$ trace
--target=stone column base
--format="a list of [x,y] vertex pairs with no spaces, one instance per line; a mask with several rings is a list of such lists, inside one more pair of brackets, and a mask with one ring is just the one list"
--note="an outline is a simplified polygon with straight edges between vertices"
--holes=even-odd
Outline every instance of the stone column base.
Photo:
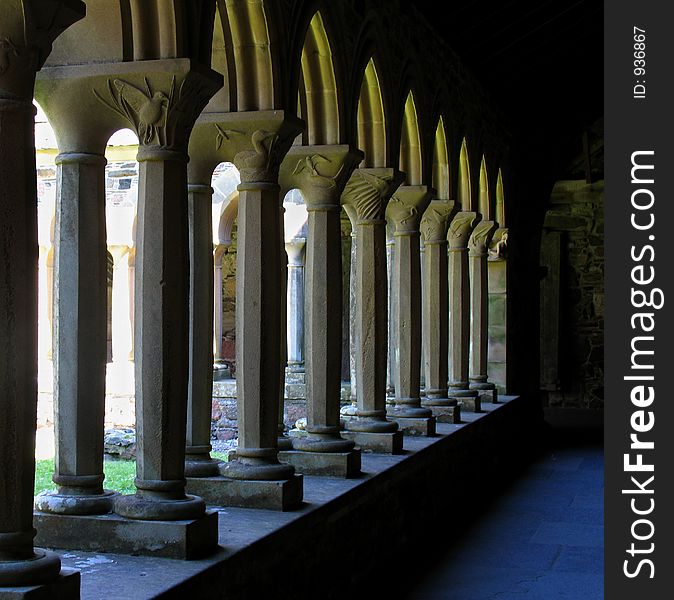
[[364,451],[386,454],[403,454],[403,435],[402,431],[398,431],[391,433],[376,433],[347,431],[343,431],[339,434],[344,438],[354,441],[357,447]]
[[431,410],[437,422],[440,423],[461,424],[461,409],[459,405],[453,406],[439,406],[426,404],[422,400],[422,406]]
[[187,487],[188,493],[197,495],[203,499],[208,505],[263,509],[281,511],[289,511],[300,507],[303,500],[303,475],[294,475],[291,479],[277,481],[261,480],[243,480],[228,478],[222,476],[202,478],[187,478]]
[[347,478],[358,477],[361,472],[361,451],[355,449],[348,452],[338,453],[312,452],[293,450],[279,452],[279,460],[295,467],[297,472],[308,475]]
[[34,525],[37,531],[36,543],[51,548],[80,550],[90,552],[104,552],[162,557],[178,559],[195,559],[209,555],[218,548],[218,516],[216,511],[209,511],[202,517],[191,520],[169,521],[156,521],[127,519],[115,514],[83,516],[58,515],[34,511]]
[[478,413],[481,412],[481,399],[479,395],[474,397],[466,397],[458,398],[459,404],[462,407],[464,411],[474,412]]
[[53,581],[47,584],[32,586],[10,587],[0,587],[0,599],[5,600],[52,600],[56,599],[63,600],[80,600],[80,572],[72,569],[63,568],[57,578]]
[[490,390],[478,390],[478,395],[482,403],[491,403],[495,404],[498,403],[498,393],[496,389]]
[[405,435],[416,436],[433,436],[436,432],[436,421],[435,417],[416,418],[412,417],[402,417],[387,415],[388,419],[399,424],[399,431],[402,431]]

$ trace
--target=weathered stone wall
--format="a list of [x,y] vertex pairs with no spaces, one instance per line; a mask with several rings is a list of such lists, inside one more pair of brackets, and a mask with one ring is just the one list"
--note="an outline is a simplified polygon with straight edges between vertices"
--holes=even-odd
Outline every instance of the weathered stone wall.
[[545,221],[541,249],[541,262],[545,275],[541,282],[541,387],[544,406],[562,408],[602,409],[604,401],[603,375],[604,293],[603,181],[591,184],[582,181],[559,181],[554,187]]

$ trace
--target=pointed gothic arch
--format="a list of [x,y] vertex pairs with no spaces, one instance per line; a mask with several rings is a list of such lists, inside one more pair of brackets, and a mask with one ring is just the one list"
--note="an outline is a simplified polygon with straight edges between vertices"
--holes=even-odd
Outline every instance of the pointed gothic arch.
[[436,129],[433,154],[432,177],[432,186],[436,191],[438,199],[451,199],[449,159],[447,147],[447,140],[443,116],[440,116]]
[[404,109],[401,136],[399,169],[406,174],[406,181],[407,185],[422,185],[423,169],[421,139],[416,105],[412,91],[410,91],[407,96]]

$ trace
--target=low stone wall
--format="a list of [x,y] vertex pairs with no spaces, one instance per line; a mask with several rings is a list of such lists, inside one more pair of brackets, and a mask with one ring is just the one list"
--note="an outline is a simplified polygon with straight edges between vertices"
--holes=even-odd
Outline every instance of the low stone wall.
[[[237,422],[238,416],[236,394],[236,383],[234,379],[214,382],[213,389],[211,438],[224,441],[234,439],[238,436],[238,427]],[[293,428],[295,423],[298,419],[306,417],[305,385],[298,383],[287,383],[284,408],[284,423],[288,429]],[[350,387],[348,383],[342,383],[342,403],[348,402]]]

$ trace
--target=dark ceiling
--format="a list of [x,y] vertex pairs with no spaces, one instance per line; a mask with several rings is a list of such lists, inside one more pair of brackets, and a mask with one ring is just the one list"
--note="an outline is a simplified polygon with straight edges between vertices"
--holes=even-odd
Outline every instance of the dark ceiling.
[[411,4],[420,11],[480,81],[487,92],[503,111],[507,127],[513,135],[511,150],[531,157],[533,168],[550,170],[549,176],[561,178],[582,152],[582,134],[593,126],[590,145],[603,135],[601,124],[597,125],[603,114],[603,0],[505,0],[498,2],[467,0],[412,0]]

